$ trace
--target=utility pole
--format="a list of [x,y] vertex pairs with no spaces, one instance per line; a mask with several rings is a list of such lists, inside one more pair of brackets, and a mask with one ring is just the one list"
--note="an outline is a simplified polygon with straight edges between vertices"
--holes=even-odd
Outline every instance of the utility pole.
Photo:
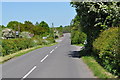
[[54,24],[52,22],[53,34],[55,40],[54,29]]
[[14,25],[15,33],[15,39],[16,37],[16,24],[12,24]]
[[20,29],[20,25],[19,24],[21,23],[18,23],[18,37],[19,39]]

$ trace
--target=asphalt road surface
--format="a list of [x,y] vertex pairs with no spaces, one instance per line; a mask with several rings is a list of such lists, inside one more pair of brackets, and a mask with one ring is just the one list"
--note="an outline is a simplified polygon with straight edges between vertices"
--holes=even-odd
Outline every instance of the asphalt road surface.
[[35,50],[30,52],[29,53],[16,58],[12,59],[7,62],[5,62],[2,66],[2,77],[5,78],[24,78],[22,79],[29,78],[94,78],[93,74],[92,73],[85,63],[76,55],[74,55],[78,53],[79,48],[75,46],[72,46],[70,42],[70,34],[66,33],[62,39],[61,39],[59,43],[53,46],[49,47],[45,47],[38,49]]

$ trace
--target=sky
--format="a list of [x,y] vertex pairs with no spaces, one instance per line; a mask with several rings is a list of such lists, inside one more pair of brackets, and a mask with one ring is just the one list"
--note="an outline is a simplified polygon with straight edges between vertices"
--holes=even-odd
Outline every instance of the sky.
[[31,21],[34,25],[37,22],[46,21],[51,28],[51,24],[54,23],[54,26],[57,27],[61,25],[65,26],[70,24],[71,20],[75,17],[76,13],[74,8],[72,7],[71,6],[69,2],[2,2],[2,24],[6,26],[9,23],[7,22],[14,21],[18,21],[23,23],[25,21]]
[[0,0],[3,2],[70,2],[72,0]]

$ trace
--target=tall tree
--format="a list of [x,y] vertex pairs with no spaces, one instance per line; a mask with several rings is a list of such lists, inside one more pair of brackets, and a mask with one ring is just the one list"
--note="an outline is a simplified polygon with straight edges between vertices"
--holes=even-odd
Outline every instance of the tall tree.
[[18,30],[18,26],[19,22],[17,21],[10,21],[7,25],[7,27],[13,29],[14,30]]
[[109,28],[107,27],[118,26],[120,19],[120,3],[118,2],[71,2],[72,8],[73,6],[76,10],[77,14],[80,18],[80,24],[83,30],[87,35],[87,42],[88,42],[87,46],[86,46],[89,51],[93,50],[92,49],[92,44],[95,39],[96,38],[97,38],[101,30],[104,30]]
[[45,33],[49,33],[50,31],[50,29],[48,25],[45,21],[41,21],[39,25],[38,26],[38,27],[42,27],[42,31]]
[[33,33],[33,29],[34,27],[33,23],[29,21],[25,21],[24,24],[24,29],[25,31],[29,31],[29,32]]
[[41,21],[39,25],[40,27],[44,27],[49,28],[48,24],[44,21]]

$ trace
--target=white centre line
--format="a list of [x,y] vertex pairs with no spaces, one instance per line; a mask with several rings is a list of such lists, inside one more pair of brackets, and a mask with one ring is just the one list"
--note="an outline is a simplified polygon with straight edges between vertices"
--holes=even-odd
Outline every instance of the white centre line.
[[51,54],[54,50],[54,49],[50,52]]
[[47,55],[40,61],[42,62],[49,56]]
[[34,66],[23,78],[21,80],[25,79],[29,74],[33,72],[33,70],[35,70],[37,66]]

